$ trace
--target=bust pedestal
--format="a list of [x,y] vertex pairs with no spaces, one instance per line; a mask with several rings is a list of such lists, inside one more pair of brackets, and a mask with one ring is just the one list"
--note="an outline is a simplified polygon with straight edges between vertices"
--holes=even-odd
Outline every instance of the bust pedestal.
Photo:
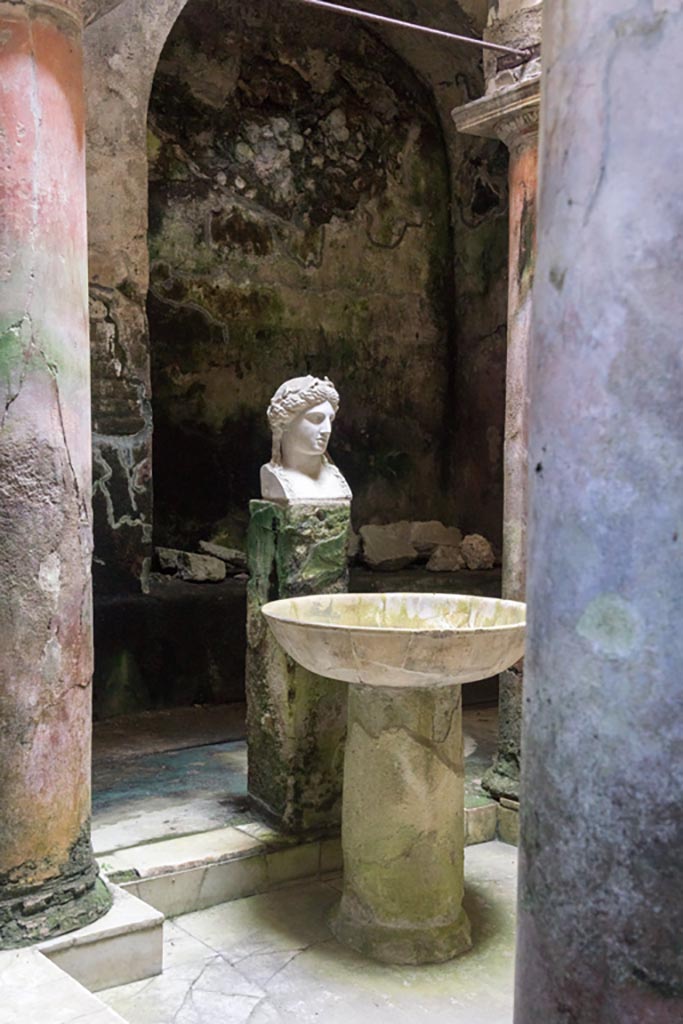
[[251,501],[248,539],[248,558],[251,577],[248,587],[246,680],[249,796],[275,825],[289,832],[336,831],[340,825],[347,695],[347,684],[313,674],[292,661],[277,643],[260,611],[269,600],[319,593],[345,592],[348,587],[347,541],[350,522],[350,501],[282,504],[266,500]]

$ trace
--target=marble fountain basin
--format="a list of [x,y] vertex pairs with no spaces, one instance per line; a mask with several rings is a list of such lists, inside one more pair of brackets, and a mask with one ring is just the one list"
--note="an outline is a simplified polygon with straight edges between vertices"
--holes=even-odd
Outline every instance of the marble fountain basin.
[[362,954],[384,963],[417,965],[444,961],[465,952],[471,945],[470,925],[464,907],[464,771],[460,684],[495,675],[520,659],[524,650],[525,604],[475,596],[434,594],[390,593],[315,595],[266,603],[262,610],[279,644],[292,658],[317,675],[349,682],[342,807],[343,893],[330,925],[337,939]]
[[517,662],[523,655],[526,607],[524,603],[467,595],[399,593],[317,595],[273,601],[261,609],[279,643],[296,662],[319,675],[365,686],[427,688],[457,685],[493,676]]

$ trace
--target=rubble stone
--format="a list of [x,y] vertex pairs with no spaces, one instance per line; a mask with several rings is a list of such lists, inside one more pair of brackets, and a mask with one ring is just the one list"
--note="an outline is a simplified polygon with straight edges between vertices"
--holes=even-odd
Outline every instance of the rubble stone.
[[454,527],[448,527],[439,521],[427,521],[423,522],[414,522],[410,524],[410,540],[420,555],[431,555],[438,546],[459,548],[463,538],[462,532]]
[[361,554],[361,536],[350,527],[349,532],[347,546],[347,556],[350,561],[355,561]]
[[471,570],[492,569],[494,565],[495,558],[493,549],[489,541],[479,534],[472,534],[465,537],[462,543],[461,550],[467,569]]
[[426,566],[427,570],[435,572],[446,571],[457,571],[465,568],[465,560],[462,553],[460,545],[456,546],[448,545],[439,545],[432,553]]
[[381,525],[369,525],[361,527],[360,532],[363,548],[363,559],[370,568],[382,571],[389,571],[404,568],[418,560],[418,551],[410,540],[411,524],[405,520],[397,523]]
[[205,554],[211,556],[224,562],[226,566],[226,570],[229,575],[245,572],[247,568],[247,558],[245,553],[239,549],[231,548],[211,542],[202,540],[199,544],[201,551]]
[[156,552],[160,566],[163,572],[174,573],[181,580],[198,583],[207,582],[220,582],[226,578],[226,563],[219,559],[205,554],[200,554],[162,547],[157,547]]

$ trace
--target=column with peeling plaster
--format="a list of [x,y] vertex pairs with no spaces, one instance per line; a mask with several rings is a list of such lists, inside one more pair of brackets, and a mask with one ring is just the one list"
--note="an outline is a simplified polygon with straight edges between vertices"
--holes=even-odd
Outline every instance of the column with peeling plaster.
[[39,3],[0,3],[0,592],[0,949],[21,946],[87,924],[109,908],[111,898],[99,878],[90,843],[91,631],[90,393],[87,312],[87,272],[81,26],[78,0],[51,0]]
[[679,1024],[683,1019],[683,636],[680,618],[683,587],[683,199],[680,176],[683,159],[683,9],[679,0],[633,6],[612,0],[554,0],[545,11],[538,251],[534,298],[529,447],[531,465],[527,643],[521,797],[520,891],[515,1024]]
[[[530,60],[511,62],[507,59],[487,55],[488,86],[486,96],[453,111],[455,124],[461,132],[502,140],[509,150],[509,203],[508,325],[507,334],[503,533],[502,597],[524,602],[526,573],[528,478],[528,362],[531,337],[531,303],[535,261],[539,105],[540,101],[540,59],[535,47],[540,37],[541,5],[535,0],[524,3],[509,3],[498,9],[487,30],[487,38],[509,46],[532,47]],[[483,785],[496,797],[518,801],[521,754],[521,727],[523,688],[523,661],[500,675],[498,744],[494,764],[484,777]]]

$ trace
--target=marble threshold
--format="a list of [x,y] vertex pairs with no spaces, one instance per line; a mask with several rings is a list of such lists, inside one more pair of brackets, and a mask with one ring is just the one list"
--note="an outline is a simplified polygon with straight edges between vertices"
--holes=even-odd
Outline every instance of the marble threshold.
[[[251,821],[188,835],[174,837],[98,854],[101,870],[109,880],[165,915],[172,917],[208,908],[218,904],[268,891],[273,888],[299,880],[320,878],[343,869],[340,836],[301,839],[282,833],[256,819]],[[497,806],[495,802],[474,797],[465,810],[465,846],[492,841],[497,835]]]

